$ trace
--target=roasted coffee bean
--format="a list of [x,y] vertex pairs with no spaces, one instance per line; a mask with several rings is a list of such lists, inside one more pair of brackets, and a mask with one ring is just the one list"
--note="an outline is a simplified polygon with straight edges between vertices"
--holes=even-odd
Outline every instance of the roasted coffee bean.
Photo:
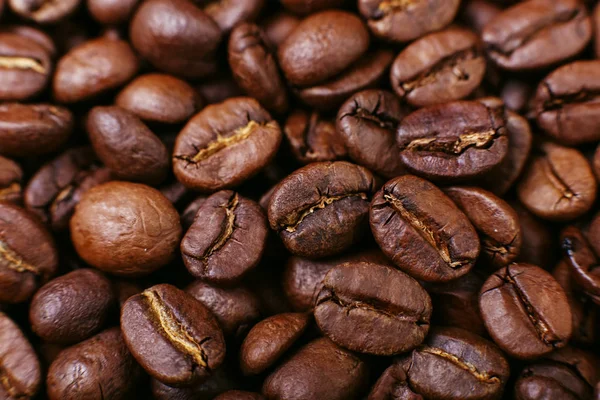
[[600,213],[596,213],[592,219],[587,230],[587,238],[595,253],[596,254],[600,254]]
[[151,388],[152,394],[156,400],[212,400],[220,394],[233,389],[239,385],[239,381],[237,381],[237,376],[231,373],[226,364],[219,368],[205,381],[198,385],[191,387],[173,387],[166,385],[155,379],[151,379]]
[[0,398],[8,400],[18,399],[21,400],[29,400],[35,397],[39,389],[41,382],[41,370],[39,361],[35,352],[31,345],[16,324],[5,314],[0,311]]
[[303,87],[320,83],[339,74],[360,58],[369,46],[369,33],[363,22],[355,15],[347,12],[331,10],[313,14],[302,21],[278,48],[279,63],[288,81],[294,86]]
[[347,154],[345,145],[336,129],[335,123],[330,119],[315,111],[309,112],[299,109],[290,114],[287,119],[284,126],[284,133],[294,156],[300,163],[305,164],[322,161],[334,161],[346,158]]
[[497,399],[501,397],[509,375],[509,366],[501,351],[492,343],[468,331],[456,328],[436,328],[429,336],[424,345],[416,349],[409,355],[391,365],[377,381],[369,396],[369,400],[400,399],[421,399],[425,398],[433,400],[442,399]]
[[6,202],[10,202],[18,204],[22,203],[22,184],[23,172],[21,168],[17,163],[10,159],[0,156],[0,201]]
[[261,23],[265,35],[269,44],[273,49],[277,49],[282,42],[287,38],[300,22],[300,18],[283,11],[275,13],[264,20]]
[[81,342],[99,331],[104,325],[110,311],[116,300],[110,281],[99,272],[91,269],[81,269],[69,273],[53,280],[40,288],[33,297],[29,311],[29,318],[33,331],[45,341],[64,344]]
[[519,199],[531,212],[542,218],[554,221],[569,221],[582,215],[590,209],[596,198],[597,183],[589,163],[581,153],[576,149],[565,147],[549,142],[544,142],[534,150],[532,157],[517,186],[517,191]]
[[215,77],[215,78],[205,82],[195,88],[200,94],[202,98],[206,100],[206,104],[213,104],[220,103],[226,100],[235,97],[243,96],[242,90],[237,85],[232,77],[220,77],[222,78]]
[[140,0],[86,0],[86,5],[90,14],[95,20],[104,25],[119,25],[127,22],[140,2]]
[[196,78],[204,76],[216,70],[216,66],[213,57],[221,39],[221,32],[214,20],[190,1],[184,0],[151,0],[142,2],[130,22],[130,36],[133,47],[146,59],[157,68],[168,73],[189,78]]
[[70,222],[72,240],[78,255],[89,264],[108,273],[126,276],[138,276],[147,274],[169,263],[174,256],[181,237],[181,227],[178,213],[169,201],[157,190],[142,184],[115,181],[102,184],[91,189],[84,193]]
[[579,286],[584,293],[592,299],[596,304],[600,305],[600,264],[589,243],[578,228],[572,226],[565,228],[561,234],[561,246],[565,260],[570,270],[570,275],[575,283]]
[[18,303],[28,300],[39,287],[50,279],[55,273],[58,265],[58,254],[51,236],[35,217],[15,205],[0,202],[0,303]]
[[315,319],[322,332],[333,341],[341,346],[357,352],[385,356],[389,356],[405,352],[414,348],[422,342],[427,334],[431,315],[431,299],[425,290],[413,279],[404,273],[386,265],[362,262],[345,264],[332,268],[325,277],[323,286],[317,298],[314,311]]
[[161,183],[167,176],[169,169],[169,155],[167,149],[161,140],[133,113],[117,106],[95,107],[89,112],[86,121],[86,129],[95,152],[100,160],[109,168],[115,177],[127,180],[156,184]]
[[596,110],[600,107],[597,102],[600,91],[600,61],[577,61],[558,68],[541,81],[535,94],[534,105],[538,126],[542,128],[546,133],[565,145],[577,145],[600,140],[600,119]]
[[153,73],[140,76],[130,83],[120,92],[115,101],[117,105],[132,112],[145,122],[152,123],[178,124],[185,122],[203,106],[203,101],[198,93],[186,82],[170,75]]
[[125,84],[137,73],[139,66],[139,61],[128,43],[121,40],[102,37],[84,42],[71,50],[59,60],[53,82],[53,93],[56,100],[62,103],[74,103],[93,98],[103,93],[119,87]]
[[186,287],[185,291],[209,309],[216,318],[226,337],[241,338],[245,335],[254,323],[260,319],[261,313],[261,307],[260,302],[256,295],[245,286],[239,286],[228,288],[223,288],[198,280]]
[[309,14],[325,9],[340,7],[346,0],[313,0],[309,1],[301,0],[281,0],[282,5],[287,9],[292,12],[296,14],[303,15]]
[[454,202],[467,216],[479,234],[481,245],[481,252],[482,260],[487,263],[494,270],[505,266],[517,258],[521,247],[522,239],[518,216],[514,210],[504,201],[490,192],[476,187],[461,187],[457,186],[444,189],[444,193],[451,198]]
[[314,163],[297,170],[279,183],[273,194],[269,206],[268,215],[271,228],[278,232],[287,249],[295,255],[317,258],[338,254],[347,249],[359,240],[366,226],[369,200],[375,190],[374,176],[365,168],[346,162],[345,161]]
[[203,8],[204,12],[214,20],[223,33],[228,33],[235,27],[245,22],[254,21],[260,13],[266,2],[265,0],[207,0],[203,0],[205,4]]
[[405,170],[395,146],[395,132],[398,125],[407,112],[401,105],[399,100],[391,92],[379,90],[366,90],[353,95],[343,104],[338,113],[336,121],[337,131],[344,142],[350,158],[357,163],[364,166],[385,177],[392,178],[404,174]]
[[206,380],[223,362],[225,355],[225,344],[222,331],[211,312],[190,295],[168,284],[160,284],[147,289],[143,292],[128,299],[123,307],[121,315],[121,328],[128,347],[141,366],[153,377],[166,384],[180,386],[190,386]]
[[509,70],[529,70],[539,68],[545,68],[558,63],[581,52],[590,40],[592,33],[592,25],[585,6],[580,0],[532,0],[519,3],[505,10],[486,25],[481,35],[488,52],[488,56],[500,67]]
[[464,98],[470,95],[479,85],[484,77],[486,62],[477,36],[469,30],[458,28],[451,28],[446,30],[430,34],[419,39],[407,47],[396,57],[390,73],[392,86],[398,96],[412,106],[419,107],[443,103]]
[[281,142],[281,130],[276,121],[253,98],[239,97],[226,100],[225,102],[207,107],[191,119],[178,136],[175,144],[173,160],[175,174],[180,182],[192,189],[204,191],[213,191],[237,185],[255,174],[272,160]]
[[565,346],[572,334],[572,318],[565,292],[549,273],[538,267],[527,264],[512,264],[498,271],[487,280],[481,290],[479,304],[484,322],[491,337],[510,356],[521,359],[530,359],[538,357]]
[[280,75],[275,57],[270,50],[264,33],[260,27],[255,24],[243,23],[236,26],[231,33],[228,46],[228,60],[234,78],[240,87],[250,96],[256,99],[267,109],[279,114],[285,112],[288,107],[287,95],[285,85]]
[[460,4],[460,0],[428,0],[415,2],[402,0],[359,0],[358,5],[360,13],[367,21],[369,27],[374,35],[382,39],[397,42],[407,42],[420,37],[430,32],[439,30],[446,26],[454,19]]
[[23,18],[32,20],[41,24],[58,22],[64,19],[74,12],[80,4],[82,0],[65,0],[57,2],[45,0],[8,0],[8,4],[13,12]]
[[352,353],[337,346],[327,338],[320,338],[309,343],[281,365],[270,375],[265,380],[262,391],[267,399],[309,399],[344,400],[357,399],[366,387],[369,373],[366,363]]
[[[599,31],[600,23],[600,7],[597,3],[593,10],[592,19],[594,35],[594,52],[597,59],[600,55],[600,29]],[[598,395],[600,398],[600,387],[599,385]]]
[[232,390],[219,395],[213,400],[264,400],[263,396],[257,393],[242,391],[236,390]]
[[240,365],[242,372],[246,375],[260,374],[275,364],[292,345],[297,341],[307,328],[311,320],[310,315],[305,313],[288,313],[275,315],[264,320],[255,325],[245,338],[240,349]]
[[443,180],[454,180],[475,178],[484,174],[503,161],[507,154],[509,143],[506,132],[506,123],[502,107],[489,107],[478,102],[466,101],[456,101],[417,110],[402,120],[397,130],[396,139],[400,149],[401,159],[405,166],[415,173],[428,179]]
[[198,210],[208,197],[204,195],[200,195],[187,206],[181,214],[181,222],[184,233],[188,230],[192,224],[196,216]]
[[373,234],[382,251],[403,271],[420,280],[435,282],[442,282],[452,280],[464,275],[472,268],[478,257],[480,250],[479,239],[475,230],[464,213],[439,189],[431,183],[412,175],[406,175],[387,182],[375,196],[371,204],[370,221]]
[[537,218],[518,202],[514,201],[510,203],[512,208],[517,212],[519,219],[522,237],[522,246],[517,261],[539,266],[547,270],[553,267],[556,259],[558,243],[551,228],[548,224]]
[[142,376],[142,371],[126,347],[122,334],[118,328],[113,328],[104,331],[78,344],[63,350],[53,362],[48,371],[47,382],[48,396],[50,400],[107,399],[122,400],[131,399]]
[[461,15],[463,22],[478,34],[481,34],[485,26],[489,22],[495,17],[502,12],[502,8],[497,4],[489,0],[469,0],[462,4],[464,4]]
[[117,279],[112,281],[113,289],[120,309],[128,299],[133,296],[137,294],[141,293],[142,289],[136,284],[130,281],[125,280],[121,279]]
[[208,281],[222,284],[238,282],[241,277],[257,265],[261,258],[265,247],[268,230],[266,216],[258,204],[232,191],[226,190],[215,193],[206,199],[199,209],[193,222],[181,242],[181,249],[183,260],[189,272],[196,277]]
[[52,59],[57,55],[57,49],[55,44],[52,38],[44,31],[35,27],[26,25],[4,25],[0,30],[7,32],[14,33],[34,41],[45,49]]
[[528,105],[530,98],[534,92],[534,87],[530,84],[520,80],[507,80],[502,87],[500,96],[508,109],[517,112],[523,112]]

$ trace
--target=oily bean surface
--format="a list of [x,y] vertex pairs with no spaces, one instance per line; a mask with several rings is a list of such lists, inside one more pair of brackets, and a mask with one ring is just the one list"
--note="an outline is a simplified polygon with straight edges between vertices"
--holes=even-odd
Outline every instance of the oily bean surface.
[[595,303],[600,304],[600,270],[598,267],[598,259],[588,241],[579,229],[573,226],[565,228],[561,234],[561,247],[564,255],[564,259],[569,267],[570,275],[573,281],[580,289],[584,293]]

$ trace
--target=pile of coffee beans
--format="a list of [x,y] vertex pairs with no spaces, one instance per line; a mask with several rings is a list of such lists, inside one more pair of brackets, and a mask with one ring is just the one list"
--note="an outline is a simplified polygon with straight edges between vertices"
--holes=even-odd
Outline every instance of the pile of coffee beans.
[[0,0],[0,400],[501,400],[600,400],[600,2],[585,0]]

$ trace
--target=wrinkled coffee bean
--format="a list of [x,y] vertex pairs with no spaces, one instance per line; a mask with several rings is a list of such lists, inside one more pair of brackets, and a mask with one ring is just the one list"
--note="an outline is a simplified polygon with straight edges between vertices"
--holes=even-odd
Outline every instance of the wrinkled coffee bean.
[[17,163],[10,159],[0,156],[0,201],[9,202],[20,204],[22,201],[22,186],[23,172],[21,168]]

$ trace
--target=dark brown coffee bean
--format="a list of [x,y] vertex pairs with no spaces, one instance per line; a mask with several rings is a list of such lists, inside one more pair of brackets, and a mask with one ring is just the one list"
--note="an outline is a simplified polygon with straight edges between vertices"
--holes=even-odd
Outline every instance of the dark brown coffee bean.
[[268,376],[264,382],[262,391],[267,399],[306,399],[345,400],[358,399],[361,393],[366,387],[368,376],[368,369],[366,363],[352,353],[337,346],[327,338],[320,338],[306,345]]
[[[593,9],[592,20],[594,35],[594,53],[597,59],[600,55],[600,28],[599,30],[600,24],[600,7],[597,3]],[[600,388],[599,386],[598,395],[600,399]]]
[[462,11],[461,13],[462,21],[474,31],[478,34],[481,34],[485,26],[489,22],[495,17],[502,12],[502,8],[497,4],[489,0],[469,0],[463,3]]
[[478,87],[484,76],[486,62],[477,36],[469,30],[458,28],[451,28],[446,30],[430,34],[419,39],[407,47],[396,57],[390,73],[392,86],[397,95],[412,106],[419,107],[442,103],[467,97]]
[[385,40],[397,42],[407,42],[420,37],[428,33],[442,29],[453,20],[459,8],[460,0],[428,0],[415,2],[402,0],[359,0],[358,5],[360,12],[367,22],[374,35]]
[[225,364],[219,368],[205,381],[198,385],[191,387],[173,387],[166,385],[155,379],[151,379],[151,388],[152,394],[156,400],[212,400],[220,394],[233,389],[240,385],[236,375],[230,373],[230,369]]
[[592,219],[589,225],[587,233],[587,237],[589,241],[589,243],[592,247],[595,253],[596,254],[600,254],[600,213],[596,213]]
[[127,276],[138,276],[147,274],[169,263],[174,256],[181,237],[181,227],[178,213],[169,201],[157,190],[142,184],[115,181],[102,184],[87,191],[82,197],[70,222],[72,240],[78,255],[89,264],[108,273]]
[[308,1],[302,0],[281,0],[282,5],[288,10],[296,14],[303,15],[311,14],[317,11],[320,11],[326,9],[339,7],[347,0],[312,0]]
[[39,389],[41,381],[41,370],[39,361],[35,352],[31,345],[16,324],[5,314],[0,311],[0,398],[8,400],[18,399],[21,400],[29,400],[35,397]]
[[86,5],[90,14],[95,20],[104,25],[118,25],[127,22],[140,2],[140,0],[86,0]]
[[317,258],[338,254],[347,249],[359,240],[366,224],[370,198],[376,189],[373,175],[365,168],[346,162],[345,161],[314,163],[297,170],[279,183],[273,194],[269,206],[268,215],[271,228],[278,232],[287,249],[295,255]]
[[535,148],[528,166],[525,170],[517,187],[518,198],[531,212],[542,218],[554,221],[568,221],[582,215],[590,209],[596,198],[597,183],[589,163],[581,153],[576,149],[565,147],[550,142],[546,142]]
[[117,106],[94,107],[87,116],[86,129],[95,152],[100,160],[111,170],[114,176],[125,180],[143,182],[150,184],[158,184],[166,178],[169,168],[169,155],[166,147],[156,135],[133,113]]
[[170,75],[153,73],[140,76],[130,83],[120,92],[115,101],[117,105],[135,114],[145,122],[154,122],[172,124],[184,123],[203,106],[203,101],[198,93],[186,82]]
[[509,70],[527,70],[547,67],[569,58],[581,52],[590,40],[592,33],[592,25],[584,4],[579,0],[532,0],[517,4],[505,10],[487,24],[482,33],[482,39],[487,49],[489,57],[500,67]]
[[57,49],[55,44],[53,40],[48,33],[38,28],[32,26],[24,25],[5,25],[0,29],[4,32],[14,33],[34,41],[45,49],[52,59],[57,55]]
[[58,254],[51,236],[35,217],[29,214],[24,210],[12,204],[0,202],[0,303],[18,303],[28,300],[35,291],[56,273],[58,262]]
[[403,175],[405,171],[396,148],[395,139],[395,132],[398,124],[407,112],[401,105],[399,100],[391,92],[379,90],[365,90],[351,96],[342,106],[337,115],[336,124],[337,130],[344,142],[350,157],[354,161],[385,177],[390,178]]
[[171,182],[163,185],[159,188],[160,192],[174,205],[177,205],[181,200],[186,198],[186,197],[190,192],[185,186],[176,180],[172,180]]
[[256,266],[261,258],[265,247],[268,230],[266,217],[259,205],[253,201],[241,196],[235,192],[227,190],[218,192],[207,198],[199,209],[193,223],[183,238],[180,246],[184,263],[191,274],[198,278],[212,282],[223,284],[230,284],[240,280],[242,276]]
[[243,23],[236,26],[231,33],[228,46],[228,60],[234,78],[240,87],[250,96],[256,99],[267,109],[280,114],[286,111],[288,107],[287,95],[285,85],[280,75],[275,57],[271,52],[264,33],[260,27],[254,24]]
[[208,309],[190,295],[170,285],[162,284],[151,287],[140,294],[132,297],[125,303],[121,315],[121,328],[128,347],[141,366],[153,377],[167,384],[179,386],[189,386],[201,382],[209,377],[213,371],[221,365],[225,356],[225,344],[222,332],[215,318]]
[[357,352],[385,356],[389,356],[405,352],[419,345],[427,335],[431,313],[431,299],[425,290],[411,277],[389,266],[363,262],[345,264],[332,268],[325,277],[323,286],[317,298],[314,311],[315,319],[322,332],[333,341],[341,346]]
[[507,80],[502,87],[500,96],[508,109],[517,112],[524,112],[529,103],[530,98],[534,93],[534,87],[529,83],[519,80]]
[[222,103],[209,106],[191,119],[178,136],[175,144],[173,160],[175,176],[187,187],[203,191],[214,191],[235,186],[254,175],[272,160],[281,142],[281,131],[279,125],[254,99],[243,97],[229,99]]
[[356,15],[341,11],[330,10],[311,15],[302,21],[280,46],[278,52],[280,65],[288,81],[294,86],[308,86],[320,83],[340,73],[360,58],[369,46],[369,35],[365,25]]
[[530,264],[536,265],[548,270],[554,266],[559,247],[553,231],[548,224],[537,218],[517,201],[510,202],[512,207],[518,215],[519,219],[522,237],[522,246],[517,261]]
[[128,299],[133,296],[142,292],[142,288],[133,282],[121,279],[117,279],[112,281],[113,289],[120,309]]
[[407,168],[428,179],[448,180],[467,179],[481,176],[503,161],[507,154],[509,142],[506,133],[506,123],[502,107],[492,108],[478,102],[456,101],[417,110],[402,120],[397,131],[396,138],[400,151],[402,161]]
[[505,266],[517,258],[521,249],[522,239],[518,216],[514,210],[503,200],[488,191],[475,187],[461,187],[455,186],[443,190],[467,216],[479,234],[481,245],[481,252],[482,260],[488,263],[492,269],[497,269]]
[[85,42],[71,50],[59,60],[53,82],[53,93],[56,100],[62,103],[73,103],[90,99],[110,90],[117,88],[125,84],[138,72],[139,62],[128,42],[101,37],[96,39]]
[[334,161],[346,158],[347,153],[346,148],[341,138],[336,131],[335,123],[330,119],[314,111],[310,113],[299,109],[290,114],[285,122],[284,133],[288,141],[294,157],[302,164],[308,164],[312,162],[327,161]]
[[192,224],[196,216],[198,210],[208,197],[204,195],[200,195],[187,206],[181,214],[181,222],[184,232],[186,232]]
[[305,313],[287,313],[285,314],[279,314],[268,318],[255,325],[245,338],[240,349],[240,365],[242,372],[246,375],[252,375],[259,374],[266,370],[277,362],[290,347],[297,341],[307,328],[311,320],[310,315]]
[[221,31],[212,18],[191,2],[186,0],[151,0],[143,2],[134,15],[130,24],[130,36],[133,47],[146,59],[157,68],[168,73],[189,78],[198,78],[213,72],[216,68],[213,58],[221,39]]
[[204,12],[214,20],[223,33],[229,33],[235,27],[245,22],[253,21],[258,17],[266,2],[265,0],[204,0],[205,4],[203,8]]
[[200,94],[202,98],[206,100],[206,104],[213,104],[220,103],[230,98],[242,96],[243,92],[237,85],[233,78],[228,76],[229,77],[216,77],[197,86],[196,89]]
[[22,202],[22,184],[23,172],[21,168],[17,163],[10,159],[0,156],[0,202],[9,202],[19,204]]
[[448,281],[464,275],[472,268],[478,257],[480,250],[479,239],[475,230],[464,213],[439,189],[429,182],[412,175],[406,175],[387,182],[375,196],[371,204],[370,218],[371,228],[375,239],[384,253],[401,269],[417,279],[434,282]]
[[12,11],[23,18],[32,20],[40,24],[51,23],[55,23],[66,18],[75,11],[80,4],[82,0],[66,0],[57,2],[46,0],[7,0]]
[[513,264],[498,271],[487,280],[481,289],[480,300],[480,308],[487,330],[495,342],[510,356],[521,359],[530,359],[538,357],[565,346],[572,334],[572,316],[566,296],[563,290],[549,273],[538,267],[527,264]]
[[29,311],[29,318],[33,331],[45,341],[59,343],[76,343],[86,339],[99,331],[103,326],[116,299],[110,281],[99,272],[91,269],[80,269],[54,279],[38,290],[32,300]]
[[60,353],[49,368],[47,379],[48,398],[51,400],[102,399],[126,400],[131,399],[142,376],[142,371],[126,347],[122,334],[118,328],[113,328],[104,331],[89,339],[66,349]]
[[214,400],[264,400],[265,398],[261,395],[257,393],[243,391],[235,390],[231,390],[220,395],[214,398]]
[[300,22],[300,18],[287,12],[281,11],[273,14],[262,21],[261,21],[260,25],[263,29],[268,42],[273,49],[277,49],[282,42],[287,38]]
[[578,228],[572,226],[564,229],[561,235],[561,246],[565,260],[569,268],[572,279],[581,289],[584,293],[592,299],[596,304],[600,305],[600,265],[597,257],[594,253],[589,243]]

